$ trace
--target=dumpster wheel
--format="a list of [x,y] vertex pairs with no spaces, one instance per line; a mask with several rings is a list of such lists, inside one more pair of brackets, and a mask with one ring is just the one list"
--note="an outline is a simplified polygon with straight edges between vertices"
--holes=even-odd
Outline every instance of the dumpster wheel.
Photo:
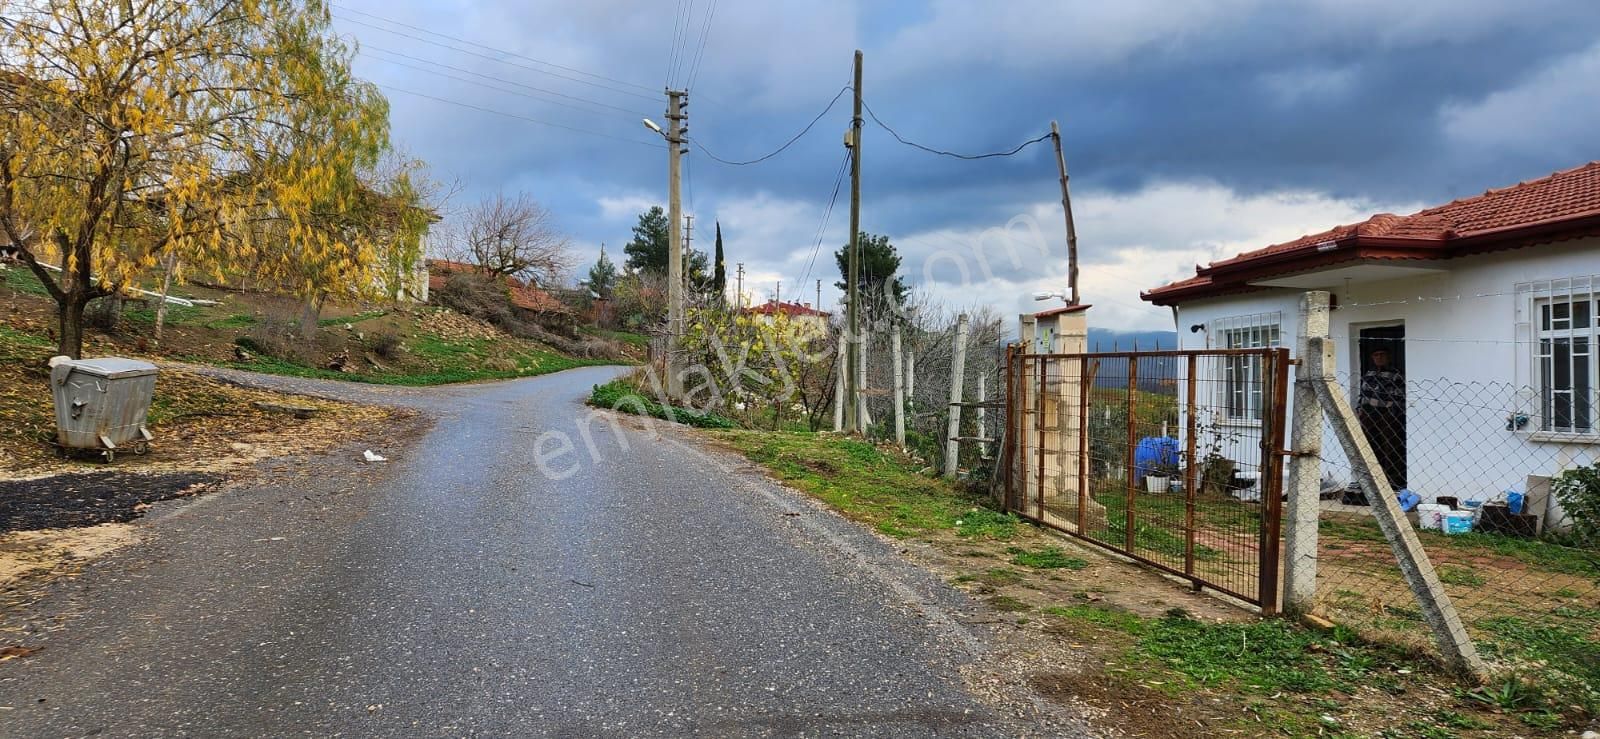
[[149,454],[151,450],[151,447],[149,442],[145,440],[138,440],[132,445],[131,450],[135,455],[144,456]]

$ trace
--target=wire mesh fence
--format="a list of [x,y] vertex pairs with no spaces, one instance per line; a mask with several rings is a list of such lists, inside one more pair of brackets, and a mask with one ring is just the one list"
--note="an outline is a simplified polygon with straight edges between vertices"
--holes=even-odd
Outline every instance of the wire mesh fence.
[[1281,507],[1281,459],[1287,356],[1282,349],[1046,355],[1013,354],[1009,380],[1006,506],[1025,516],[1211,588],[1262,606],[1269,613],[1277,610]]
[[[1600,681],[1600,542],[1592,512],[1600,491],[1595,442],[1582,434],[1549,430],[1572,417],[1550,418],[1548,394],[1507,382],[1458,382],[1445,378],[1386,377],[1370,369],[1359,376],[1339,375],[1385,476],[1397,491],[1429,558],[1480,650],[1492,659],[1563,661],[1585,680]],[[1352,487],[1350,464],[1325,430],[1315,613],[1384,640],[1431,649],[1431,634],[1364,497]]]

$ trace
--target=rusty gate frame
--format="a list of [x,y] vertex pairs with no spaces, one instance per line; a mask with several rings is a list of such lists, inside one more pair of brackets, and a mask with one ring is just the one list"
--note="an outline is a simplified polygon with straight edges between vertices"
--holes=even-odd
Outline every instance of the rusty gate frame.
[[[1032,354],[1013,344],[1006,350],[1006,426],[998,471],[1006,477],[1000,496],[1002,507],[1020,517],[1189,581],[1197,591],[1205,587],[1258,606],[1264,615],[1277,615],[1281,604],[1281,559],[1285,448],[1290,357],[1288,348],[1177,350],[1066,354]],[[1139,359],[1170,358],[1184,363],[1186,458],[1190,460],[1184,471],[1184,566],[1182,570],[1137,554],[1134,544],[1135,495],[1133,454],[1136,419],[1129,414],[1128,474],[1125,537],[1121,546],[1086,535],[1089,441],[1087,427],[1090,393],[1101,360],[1125,360],[1128,364],[1128,390],[1130,394],[1137,388]],[[1200,482],[1195,458],[1197,433],[1196,370],[1201,357],[1258,357],[1263,363],[1261,462],[1259,478],[1261,514],[1257,543],[1256,597],[1206,579],[1196,568],[1195,497]],[[1021,455],[1028,451],[1022,426],[1027,412],[1019,407],[1028,379],[1023,375],[1029,362],[1037,363],[1040,392],[1035,394],[1041,407],[1036,412],[1042,441],[1046,367],[1050,361],[1065,363],[1076,361],[1081,372],[1078,415],[1086,421],[1079,437],[1077,531],[1057,524],[1044,516],[1044,444],[1039,443],[1039,488],[1037,512],[1026,510],[1027,496],[1014,476]]]

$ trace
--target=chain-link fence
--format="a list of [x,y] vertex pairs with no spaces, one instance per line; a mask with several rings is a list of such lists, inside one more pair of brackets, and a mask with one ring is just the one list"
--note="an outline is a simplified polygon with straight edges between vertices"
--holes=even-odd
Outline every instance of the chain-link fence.
[[[1588,402],[1555,399],[1535,388],[1506,382],[1457,382],[1445,377],[1406,377],[1397,370],[1375,366],[1357,376],[1339,375],[1384,475],[1397,491],[1430,560],[1481,652],[1502,663],[1541,662],[1578,681],[1600,684],[1600,542],[1595,515],[1600,498],[1600,477],[1593,466],[1599,458]],[[1364,496],[1353,486],[1350,466],[1330,430],[1324,430],[1316,614],[1382,640],[1430,649],[1433,637]]]

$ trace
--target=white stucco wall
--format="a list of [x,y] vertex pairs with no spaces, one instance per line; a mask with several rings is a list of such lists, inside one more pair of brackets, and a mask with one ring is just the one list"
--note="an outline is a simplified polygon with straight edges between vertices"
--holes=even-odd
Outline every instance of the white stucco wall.
[[[1403,324],[1406,338],[1406,375],[1412,387],[1408,420],[1408,462],[1410,487],[1426,499],[1448,494],[1465,499],[1492,499],[1507,489],[1523,491],[1529,474],[1552,475],[1573,464],[1593,463],[1600,448],[1591,438],[1581,443],[1537,433],[1537,418],[1523,431],[1505,430],[1509,409],[1537,415],[1532,340],[1526,326],[1519,332],[1517,323],[1531,321],[1528,296],[1513,293],[1519,283],[1600,275],[1600,239],[1587,239],[1439,262],[1446,272],[1384,281],[1328,285],[1322,288],[1334,294],[1339,308],[1331,313],[1331,333],[1338,346],[1337,371],[1343,379],[1360,374],[1355,348],[1362,327]],[[1191,325],[1220,326],[1244,316],[1280,313],[1280,345],[1296,350],[1300,289],[1272,288],[1234,296],[1194,301],[1180,305],[1176,318],[1179,346],[1184,349],[1220,348],[1226,345],[1219,331],[1190,332]],[[1337,474],[1345,464],[1331,436],[1325,456],[1338,461],[1327,466]]]

